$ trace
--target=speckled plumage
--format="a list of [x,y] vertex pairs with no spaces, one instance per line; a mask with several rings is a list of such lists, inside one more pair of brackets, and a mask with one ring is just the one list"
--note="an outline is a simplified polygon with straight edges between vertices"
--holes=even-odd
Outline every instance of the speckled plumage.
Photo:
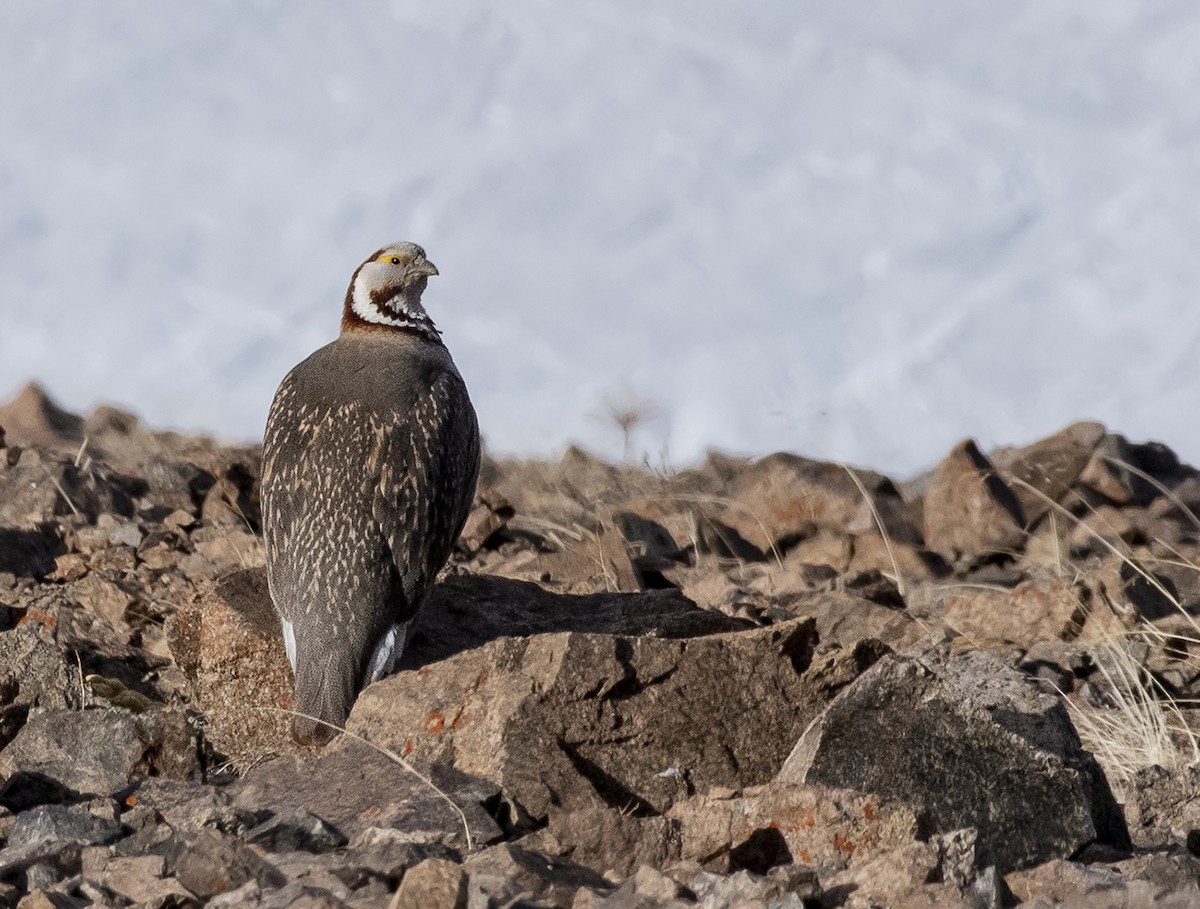
[[[342,725],[360,689],[389,670],[402,649],[405,629],[448,556],[469,510],[479,469],[480,448],[476,418],[463,381],[419,301],[427,275],[438,273],[414,244],[396,244],[379,250],[356,271],[347,294],[341,336],[297,365],[283,381],[272,404],[264,440],[262,494],[270,592],[284,628],[295,677],[297,711]],[[297,718],[292,729],[299,740],[328,739],[329,728]],[[355,297],[379,306],[384,318],[369,323],[355,316]],[[386,281],[401,275],[400,303],[387,297]],[[358,293],[371,282],[382,284],[369,292]],[[386,258],[396,249],[402,264]]]

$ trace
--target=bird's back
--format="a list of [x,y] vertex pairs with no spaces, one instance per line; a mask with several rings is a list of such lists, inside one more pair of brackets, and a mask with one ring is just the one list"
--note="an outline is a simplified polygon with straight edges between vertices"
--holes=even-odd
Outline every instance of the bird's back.
[[478,471],[479,449],[476,417],[454,363],[443,346],[405,333],[346,333],[296,366],[282,383],[273,402],[264,441],[262,493],[270,591],[284,626],[297,684],[297,709],[333,723],[342,723],[369,672],[372,651],[389,629],[410,619],[449,554],[469,508]]

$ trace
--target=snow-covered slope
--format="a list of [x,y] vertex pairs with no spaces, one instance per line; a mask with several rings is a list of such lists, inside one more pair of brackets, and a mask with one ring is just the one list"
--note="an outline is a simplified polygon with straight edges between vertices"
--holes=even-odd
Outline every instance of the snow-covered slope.
[[1136,437],[1159,437],[1200,461],[1196,398],[1200,217],[1200,7],[1185,0],[800,3],[534,2],[203,2],[37,0],[0,6],[0,397],[34,376],[73,409],[106,399],[133,406],[148,422],[257,437],[275,384],[290,365],[334,334],[346,280],[365,253],[393,238],[421,241],[442,272],[425,297],[469,383],[492,451],[542,454],[572,439],[617,456],[623,439],[605,412],[637,402],[652,405],[632,448],[680,466],[711,446],[757,453],[783,448],[906,474],[933,461],[957,438],[973,434],[985,444],[1029,440],[1077,417],[1096,417]]

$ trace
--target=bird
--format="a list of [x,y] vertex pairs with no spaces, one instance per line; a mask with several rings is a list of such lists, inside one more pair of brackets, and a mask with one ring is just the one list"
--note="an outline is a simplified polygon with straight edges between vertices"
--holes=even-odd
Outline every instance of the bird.
[[440,274],[419,244],[401,241],[378,249],[355,269],[344,299],[338,338],[309,355],[286,375],[273,398],[264,434],[261,497],[269,592],[279,620],[296,692],[291,734],[298,743],[323,745],[342,727],[361,689],[391,672],[403,650],[411,622],[448,557],[471,508],[480,467],[481,447],[477,417],[465,384],[422,300],[429,277]]

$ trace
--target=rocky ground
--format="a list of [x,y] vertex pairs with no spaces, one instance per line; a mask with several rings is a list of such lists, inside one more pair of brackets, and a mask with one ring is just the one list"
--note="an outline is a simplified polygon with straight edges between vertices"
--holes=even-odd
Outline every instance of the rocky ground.
[[460,548],[420,618],[399,671],[362,694],[343,734],[321,751],[299,751],[288,737],[291,680],[265,585],[258,505],[258,449],[143,430],[131,416],[107,407],[80,419],[30,388],[0,410],[0,869],[0,904],[30,909],[77,907],[571,907],[575,909],[807,907],[1190,906],[1200,904],[1200,781],[1191,705],[1200,687],[1195,617],[1200,611],[1200,474],[1159,444],[1137,444],[1088,422],[1022,448],[985,453],[965,441],[931,472],[906,483],[786,453],[751,461],[713,455],[698,469],[669,474],[607,466],[574,449],[556,463],[488,461]]

